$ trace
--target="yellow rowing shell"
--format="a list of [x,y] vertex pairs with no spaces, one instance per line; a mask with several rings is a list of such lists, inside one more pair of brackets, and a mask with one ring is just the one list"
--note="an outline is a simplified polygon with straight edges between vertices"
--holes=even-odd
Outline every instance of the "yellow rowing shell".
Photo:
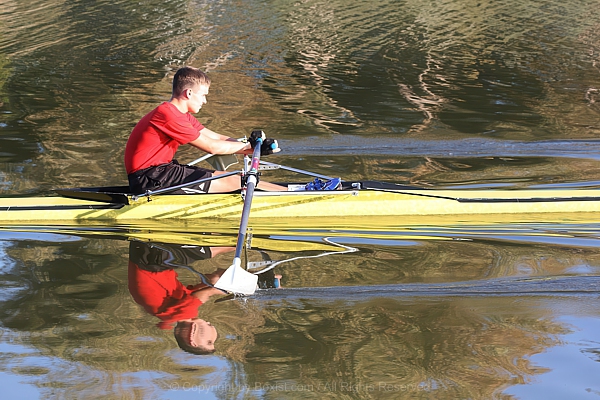
[[[423,222],[423,217],[430,217],[435,220],[474,221],[491,217],[500,220],[527,220],[534,216],[538,220],[558,221],[571,218],[568,214],[600,213],[600,190],[593,189],[575,190],[412,190],[387,190],[357,189],[325,192],[254,192],[250,217],[251,221],[279,224],[306,219],[328,227],[338,218],[350,218],[368,225],[371,218],[397,223],[404,223],[413,219]],[[239,193],[229,194],[157,195],[137,198],[127,195],[124,201],[98,201],[61,197],[0,198],[0,223],[12,225],[74,223],[128,223],[135,224],[141,221],[169,221],[226,220],[239,221],[244,201]],[[591,214],[579,215],[577,219],[590,217]]]

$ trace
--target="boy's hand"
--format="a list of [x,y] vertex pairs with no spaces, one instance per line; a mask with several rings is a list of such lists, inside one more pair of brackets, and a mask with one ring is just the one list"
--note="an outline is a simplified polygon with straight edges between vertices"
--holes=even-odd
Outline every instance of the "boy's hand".
[[265,139],[261,147],[261,156],[264,156],[279,152],[281,149],[279,148],[277,140],[271,139]]
[[248,141],[254,149],[256,146],[257,141],[260,137],[264,142],[266,139],[266,134],[261,130],[253,130]]
[[262,138],[263,141],[261,147],[261,156],[264,156],[279,152],[281,149],[279,148],[277,140],[271,139],[266,138],[265,133],[261,130],[253,130],[248,141],[254,149],[259,138]]

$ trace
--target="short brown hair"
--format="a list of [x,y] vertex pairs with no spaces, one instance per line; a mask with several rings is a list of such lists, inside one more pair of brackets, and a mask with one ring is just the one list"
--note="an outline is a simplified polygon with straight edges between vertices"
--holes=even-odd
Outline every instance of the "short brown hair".
[[186,66],[179,69],[176,73],[173,79],[173,96],[177,97],[182,94],[185,90],[190,89],[195,89],[199,85],[203,85],[210,86],[210,79],[207,74],[200,70],[200,69],[188,66]]

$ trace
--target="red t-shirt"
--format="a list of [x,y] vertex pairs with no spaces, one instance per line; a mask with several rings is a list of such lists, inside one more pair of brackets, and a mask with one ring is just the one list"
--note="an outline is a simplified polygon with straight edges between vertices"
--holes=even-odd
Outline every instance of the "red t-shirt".
[[199,137],[201,131],[204,127],[195,117],[188,113],[181,113],[172,103],[164,102],[141,119],[134,128],[128,140],[125,151],[125,165],[127,174],[149,167],[171,162],[179,146],[195,140]]
[[177,273],[172,269],[159,272],[152,272],[141,269],[134,263],[130,261],[128,267],[128,284],[130,293],[135,301],[142,306],[149,313],[157,317],[162,321],[157,325],[162,329],[170,329],[175,322],[186,319],[198,317],[198,308],[203,304],[200,300],[192,295],[192,290],[184,286],[177,278]]

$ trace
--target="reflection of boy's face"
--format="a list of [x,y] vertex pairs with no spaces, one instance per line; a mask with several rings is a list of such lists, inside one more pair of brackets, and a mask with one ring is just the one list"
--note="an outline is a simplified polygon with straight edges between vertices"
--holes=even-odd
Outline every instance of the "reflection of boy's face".
[[216,340],[218,335],[215,327],[208,322],[198,318],[192,320],[190,330],[189,344],[194,347],[201,347],[207,349],[214,349],[214,343]]

